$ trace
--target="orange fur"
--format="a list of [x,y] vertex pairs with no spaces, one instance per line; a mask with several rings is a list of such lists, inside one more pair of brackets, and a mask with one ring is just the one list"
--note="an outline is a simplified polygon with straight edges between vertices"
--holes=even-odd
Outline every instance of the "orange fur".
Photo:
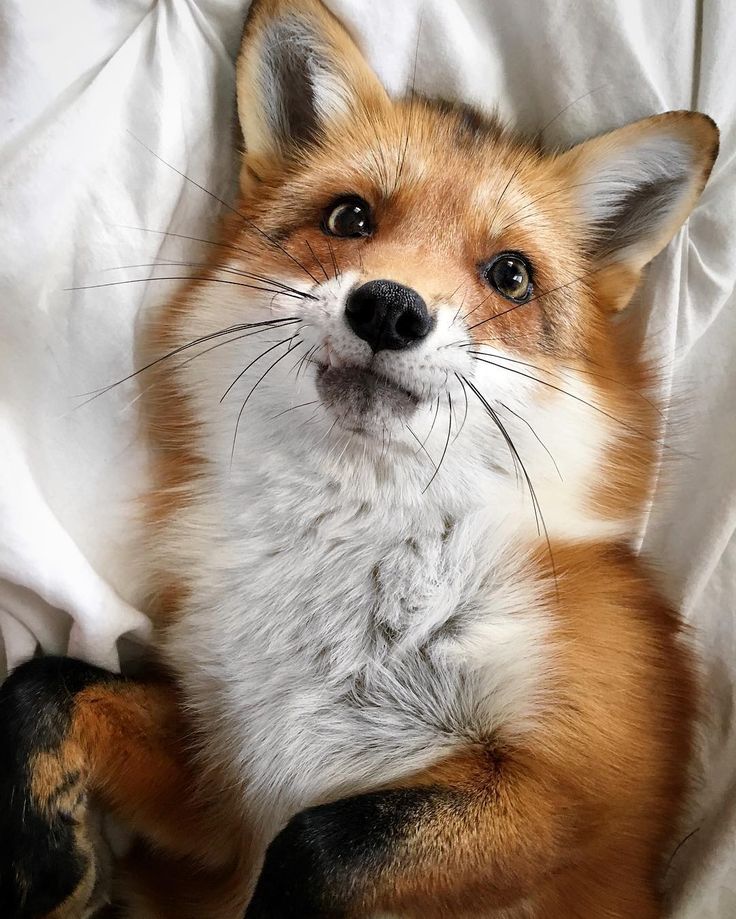
[[[467,113],[421,99],[389,102],[345,33],[315,0],[257,2],[244,40],[257,48],[261,29],[282,7],[297,8],[318,19],[357,87],[361,107],[316,145],[293,150],[275,144],[257,128],[257,111],[241,110],[247,140],[237,214],[225,218],[210,267],[158,313],[145,338],[144,357],[151,360],[181,345],[180,328],[223,262],[270,277],[290,276],[289,259],[262,235],[274,236],[317,278],[334,259],[338,269],[356,271],[361,281],[388,276],[417,290],[430,305],[457,292],[473,309],[476,342],[512,346],[519,357],[551,373],[570,367],[593,379],[601,412],[624,420],[589,499],[600,515],[634,525],[649,493],[658,437],[657,415],[647,396],[649,371],[623,349],[609,315],[627,304],[639,280],[642,264],[595,264],[572,192],[580,169],[609,142],[604,138],[564,155],[549,154],[484,119],[468,120]],[[462,815],[442,806],[418,824],[404,844],[424,874],[403,871],[400,856],[375,877],[355,910],[396,909],[409,916],[527,915],[549,919],[654,919],[661,916],[660,876],[682,814],[698,699],[692,663],[677,617],[663,604],[642,566],[622,544],[593,542],[552,545],[558,594],[551,596],[555,678],[543,725],[520,741],[500,735],[492,747],[476,748],[407,781],[406,786],[451,789],[468,798]],[[145,411],[157,482],[147,508],[153,536],[180,508],[206,463],[198,444],[198,420],[181,389],[176,369],[167,362],[154,368]],[[144,823],[176,855],[203,842],[191,825],[177,813],[182,785],[166,781],[173,793],[150,801],[145,777],[126,760],[127,775],[99,785],[113,809]],[[535,282],[546,298],[515,311],[482,284],[477,266],[493,252],[508,250],[527,252],[535,266]],[[368,247],[360,240],[328,240],[319,230],[319,216],[327,203],[349,191],[372,203],[382,232]],[[187,605],[186,575],[174,569],[159,571],[152,602],[163,645],[170,625]],[[674,127],[699,136],[703,187],[715,155],[714,133],[698,115],[670,114]],[[239,67],[239,87],[247,102],[255,77],[250,56]],[[540,544],[535,562],[541,580],[549,579],[549,557]],[[154,914],[171,916],[174,885]],[[153,767],[161,777],[171,774],[166,757]],[[679,224],[694,202],[694,195],[674,217]],[[130,741],[117,734],[109,738],[114,748]],[[657,118],[630,131],[655,130]],[[226,809],[215,809],[213,818],[228,821]],[[210,896],[203,886],[186,897]],[[140,800],[151,808],[141,821]],[[171,834],[160,831],[173,816]],[[156,898],[149,874],[147,896]]]

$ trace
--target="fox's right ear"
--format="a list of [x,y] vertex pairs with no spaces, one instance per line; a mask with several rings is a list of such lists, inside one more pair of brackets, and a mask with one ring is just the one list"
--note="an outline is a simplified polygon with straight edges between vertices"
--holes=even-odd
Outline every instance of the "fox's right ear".
[[274,161],[297,156],[306,145],[317,143],[326,132],[338,128],[340,121],[351,115],[363,114],[367,117],[388,103],[387,94],[346,30],[319,0],[255,0],[248,18],[237,68],[238,110],[246,148],[246,163],[257,176]]

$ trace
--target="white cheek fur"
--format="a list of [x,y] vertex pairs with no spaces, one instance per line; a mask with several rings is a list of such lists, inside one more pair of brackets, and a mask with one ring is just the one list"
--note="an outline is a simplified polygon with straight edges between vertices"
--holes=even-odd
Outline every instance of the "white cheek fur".
[[[502,370],[474,361],[457,344],[465,335],[450,305],[440,308],[435,330],[420,350],[389,356],[394,379],[420,381],[432,398],[411,419],[411,434],[398,425],[389,444],[346,436],[318,402],[313,365],[296,366],[305,353],[317,355],[327,339],[341,361],[367,362],[371,355],[340,318],[351,277],[320,288],[317,301],[264,300],[248,303],[248,320],[299,316],[299,347],[287,341],[297,326],[271,330],[205,353],[179,368],[180,381],[200,424],[198,445],[208,465],[156,548],[163,566],[183,573],[191,592],[184,614],[168,634],[165,649],[203,726],[213,727],[204,755],[222,766],[244,789],[244,805],[267,841],[291,813],[312,803],[372,787],[418,770],[491,731],[523,732],[533,725],[543,705],[554,668],[554,643],[543,600],[547,590],[530,563],[530,548],[538,538],[534,509],[503,438],[474,397],[465,402],[456,374],[470,376],[486,397],[514,411],[503,416],[535,487],[549,537],[588,538],[608,533],[612,525],[590,514],[584,498],[610,434],[589,410]],[[183,341],[243,320],[243,299],[231,295],[202,303],[183,333]],[[271,350],[219,401],[245,365],[274,344]],[[571,379],[565,386],[591,398],[586,383]],[[454,418],[444,400],[444,384],[452,384]],[[279,360],[253,391],[253,385],[278,356]]]

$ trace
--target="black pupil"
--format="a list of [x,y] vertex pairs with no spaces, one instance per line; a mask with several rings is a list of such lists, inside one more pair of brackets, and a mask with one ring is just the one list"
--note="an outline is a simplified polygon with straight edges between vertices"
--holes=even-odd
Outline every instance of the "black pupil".
[[507,258],[498,260],[493,267],[493,280],[500,291],[514,297],[524,296],[528,286],[526,270],[516,259]]
[[367,216],[365,212],[364,206],[358,203],[354,203],[349,205],[342,205],[340,210],[335,219],[335,229],[342,234],[347,235],[361,235],[365,230],[367,223]]

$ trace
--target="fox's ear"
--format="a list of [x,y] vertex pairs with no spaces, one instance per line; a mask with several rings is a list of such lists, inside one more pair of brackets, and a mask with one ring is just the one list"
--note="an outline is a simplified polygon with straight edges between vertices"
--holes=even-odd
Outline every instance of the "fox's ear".
[[580,144],[560,156],[557,161],[569,188],[594,260],[598,263],[598,276],[608,289],[617,291],[611,306],[618,309],[626,305],[638,282],[641,269],[665,247],[688,217],[705,185],[718,152],[718,128],[709,117],[700,113],[680,111],[647,118]]
[[246,161],[258,175],[261,164],[295,155],[308,144],[318,142],[325,132],[338,128],[340,121],[349,115],[363,113],[368,116],[377,108],[389,104],[386,92],[345,29],[319,0],[255,0],[246,27],[237,68],[238,109],[246,148]]

